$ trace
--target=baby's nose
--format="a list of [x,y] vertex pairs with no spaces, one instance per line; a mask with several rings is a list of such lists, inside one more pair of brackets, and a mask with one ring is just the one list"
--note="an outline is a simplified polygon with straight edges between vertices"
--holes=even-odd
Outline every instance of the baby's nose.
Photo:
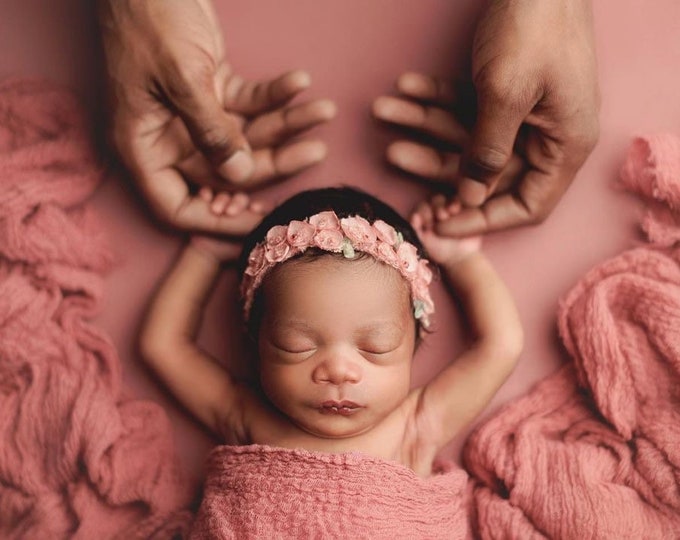
[[328,383],[338,385],[347,383],[356,384],[361,380],[362,373],[361,368],[357,362],[349,358],[338,356],[332,356],[321,361],[315,368],[313,374],[314,381],[320,383]]

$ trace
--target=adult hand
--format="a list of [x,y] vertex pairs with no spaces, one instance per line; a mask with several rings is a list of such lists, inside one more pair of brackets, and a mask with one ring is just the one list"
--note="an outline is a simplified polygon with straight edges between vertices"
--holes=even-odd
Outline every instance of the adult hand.
[[[594,147],[598,136],[599,91],[597,83],[590,0],[498,0],[489,4],[477,27],[472,51],[472,74],[477,100],[476,119],[468,140],[464,142],[461,159],[454,176],[459,198],[467,208],[436,225],[438,232],[453,236],[463,236],[540,222],[549,215]],[[506,169],[511,162],[514,148],[525,161],[525,170],[509,185],[503,186]],[[435,83],[421,80],[418,85],[429,88],[424,97],[442,97]]]
[[208,203],[196,194],[200,186],[209,186],[221,191],[235,186],[243,190],[281,176],[290,175],[322,160],[327,153],[323,142],[304,140],[282,146],[291,137],[335,116],[335,105],[326,99],[295,106],[286,104],[310,85],[309,75],[302,71],[294,71],[264,82],[249,82],[235,74],[226,60],[221,32],[210,0],[99,0],[99,17],[106,60],[112,111],[111,139],[122,160],[155,213],[166,223],[182,229],[238,235],[246,233],[262,218],[260,213],[247,211],[237,216],[211,212]]

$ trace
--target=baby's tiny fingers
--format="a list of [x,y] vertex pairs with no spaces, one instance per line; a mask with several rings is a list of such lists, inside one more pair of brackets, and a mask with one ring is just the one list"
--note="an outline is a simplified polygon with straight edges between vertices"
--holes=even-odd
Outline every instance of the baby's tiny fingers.
[[214,198],[210,206],[211,211],[215,214],[219,215],[224,213],[225,209],[230,202],[231,198],[230,194],[226,192],[219,192]]
[[273,209],[273,205],[268,201],[256,200],[251,200],[249,205],[249,209],[253,212],[263,214],[267,213]]
[[214,195],[212,190],[210,187],[204,186],[199,190],[198,194],[199,198],[208,203],[212,201]]
[[232,194],[231,198],[226,206],[223,211],[224,215],[233,216],[237,215],[242,212],[248,207],[250,199],[249,196],[242,192],[239,192]]
[[417,222],[419,225],[421,231],[426,231],[431,229],[433,224],[433,214],[431,205],[427,201],[423,201],[418,204],[413,214],[412,218],[418,217]]

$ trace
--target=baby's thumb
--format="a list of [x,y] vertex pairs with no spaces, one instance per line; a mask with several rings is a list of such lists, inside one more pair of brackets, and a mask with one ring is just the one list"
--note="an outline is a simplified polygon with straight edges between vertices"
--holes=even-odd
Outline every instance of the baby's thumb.
[[213,166],[219,175],[227,180],[235,182],[243,182],[249,179],[254,169],[254,163],[250,148],[244,136],[241,124],[238,119],[224,110],[211,90],[201,89],[192,89],[172,101],[177,112],[184,122],[194,143]]
[[480,100],[477,118],[469,142],[462,155],[459,176],[458,192],[460,201],[466,206],[479,206],[484,203],[511,158],[516,137],[524,117],[522,113],[499,110],[498,103],[486,103]]

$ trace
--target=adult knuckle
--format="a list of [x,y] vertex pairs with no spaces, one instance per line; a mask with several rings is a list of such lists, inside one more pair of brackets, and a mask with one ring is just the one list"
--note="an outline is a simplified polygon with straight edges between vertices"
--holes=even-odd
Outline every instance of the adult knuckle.
[[514,101],[513,97],[516,92],[516,86],[513,81],[513,76],[503,70],[498,68],[494,65],[490,65],[483,68],[477,72],[474,78],[474,86],[480,98],[493,103],[505,105],[511,105]]
[[176,103],[194,103],[198,101],[202,93],[210,89],[212,76],[208,66],[183,63],[173,59],[169,61],[165,76],[165,90],[169,99]]
[[470,157],[470,164],[484,172],[496,173],[502,171],[510,157],[506,151],[500,148],[491,146],[481,146],[473,150]]
[[200,129],[198,134],[203,151],[211,155],[216,159],[220,159],[226,157],[232,150],[232,141],[227,133],[221,127],[215,126],[205,126]]

